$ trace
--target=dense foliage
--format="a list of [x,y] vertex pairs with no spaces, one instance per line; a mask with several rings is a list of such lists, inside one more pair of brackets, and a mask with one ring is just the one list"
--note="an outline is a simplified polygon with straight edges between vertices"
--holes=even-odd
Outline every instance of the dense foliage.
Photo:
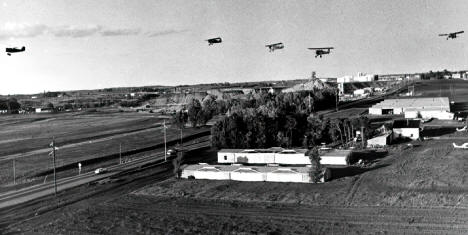
[[372,131],[369,126],[369,120],[364,117],[327,119],[313,111],[334,107],[335,103],[334,94],[325,92],[315,92],[311,97],[309,106],[309,93],[304,93],[268,94],[259,95],[246,100],[229,101],[229,110],[226,116],[215,124],[212,128],[212,146],[219,148],[262,148],[274,146],[291,147],[301,147],[308,148],[319,145],[323,142],[328,143],[332,142],[346,144],[352,141],[356,136],[356,130],[364,131],[364,138]]

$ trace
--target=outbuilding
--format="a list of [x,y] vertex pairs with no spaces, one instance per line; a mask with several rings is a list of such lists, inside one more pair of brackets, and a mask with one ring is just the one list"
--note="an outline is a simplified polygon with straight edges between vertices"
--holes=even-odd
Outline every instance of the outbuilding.
[[320,164],[323,165],[349,165],[353,164],[352,154],[352,150],[340,150],[335,149],[328,151],[324,151],[320,153]]
[[388,131],[390,132],[383,133],[379,135],[374,137],[367,140],[367,146],[370,147],[381,147],[389,145],[391,142],[393,137],[392,132],[393,131]]
[[409,138],[413,140],[415,140],[419,139],[420,135],[420,120],[400,119],[402,120],[395,120],[393,123],[393,137],[394,139],[401,138]]
[[421,117],[425,119],[430,118],[435,118],[445,120],[449,120],[453,119],[453,113],[450,112],[450,103],[448,97],[434,97],[430,98],[414,98],[392,99],[387,99],[381,102],[376,104],[369,108],[369,114],[374,115],[399,114],[404,114],[406,118],[414,118]]

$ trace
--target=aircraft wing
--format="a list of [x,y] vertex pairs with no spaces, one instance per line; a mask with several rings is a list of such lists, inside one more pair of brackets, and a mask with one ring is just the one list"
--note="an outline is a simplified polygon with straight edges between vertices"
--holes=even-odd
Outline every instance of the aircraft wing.
[[450,34],[440,34],[437,36],[448,36]]
[[456,32],[453,34],[460,34],[465,32],[463,31],[458,31],[460,32]]

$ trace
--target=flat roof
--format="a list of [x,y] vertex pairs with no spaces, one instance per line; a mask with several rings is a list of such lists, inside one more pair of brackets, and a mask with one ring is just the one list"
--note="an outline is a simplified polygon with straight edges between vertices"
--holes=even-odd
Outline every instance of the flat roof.
[[183,166],[183,170],[200,171],[217,171],[221,172],[246,171],[253,171],[265,173],[269,173],[273,172],[278,173],[289,173],[287,172],[296,173],[308,173],[311,168],[309,167],[291,167],[269,166],[255,166],[233,165],[214,165],[200,164],[191,165]]
[[222,149],[217,152],[220,153],[265,153],[282,153],[289,154],[293,151],[297,153],[306,153],[307,151],[307,149],[285,149],[277,147],[271,147],[273,148],[263,149]]
[[433,97],[431,98],[416,98],[394,99],[387,99],[383,101],[372,106],[371,108],[381,108],[385,109],[402,108],[414,110],[424,110],[428,109],[433,110],[450,110],[450,103],[448,97]]
[[346,150],[332,149],[332,150],[320,152],[320,157],[346,157],[351,155],[352,154],[352,150]]

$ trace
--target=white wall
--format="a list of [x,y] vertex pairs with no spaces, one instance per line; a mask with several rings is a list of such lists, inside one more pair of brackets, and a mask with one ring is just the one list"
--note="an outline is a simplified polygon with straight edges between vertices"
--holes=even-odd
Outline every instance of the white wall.
[[398,114],[402,114],[403,113],[403,109],[401,108],[394,108],[393,110],[393,114],[397,115]]
[[[274,162],[275,156],[274,158],[274,153],[249,153],[242,152],[238,153],[235,153],[235,162],[242,163],[257,164],[261,164],[276,163]],[[247,158],[247,162],[244,162],[239,159],[240,158]]]
[[235,163],[236,158],[234,153],[222,152],[218,152],[218,163]]
[[390,137],[384,136],[381,136],[377,137],[370,139],[367,140],[367,145],[370,146],[386,146],[388,144],[387,141],[387,139]]
[[197,170],[199,171],[194,171],[193,175],[195,178],[196,179],[204,179],[221,180],[229,180],[230,178],[230,172],[220,171],[209,171]]
[[420,111],[421,115],[422,118],[426,119],[430,118],[434,118],[442,120],[453,120],[454,116],[454,114],[449,112],[443,111],[433,110],[431,111]]
[[374,115],[382,115],[382,109],[380,108],[369,108],[369,114]]
[[394,138],[406,137],[416,140],[419,138],[419,128],[394,128],[393,130],[393,134]]
[[308,165],[312,163],[307,155],[306,157],[304,153],[288,154],[276,153],[275,156],[274,163],[279,164],[303,164]]
[[242,181],[266,181],[266,175],[265,173],[257,172],[246,172],[232,171],[230,175],[231,175],[231,180]]
[[405,118],[418,118],[419,112],[417,111],[405,111]]
[[333,157],[321,156],[320,163],[320,164],[325,165],[347,165],[346,158],[347,157]]
[[270,172],[266,173],[266,181],[273,182],[303,182],[305,183],[310,182],[310,176],[306,173],[301,173],[295,172],[287,173],[280,171],[276,171],[274,172]]

